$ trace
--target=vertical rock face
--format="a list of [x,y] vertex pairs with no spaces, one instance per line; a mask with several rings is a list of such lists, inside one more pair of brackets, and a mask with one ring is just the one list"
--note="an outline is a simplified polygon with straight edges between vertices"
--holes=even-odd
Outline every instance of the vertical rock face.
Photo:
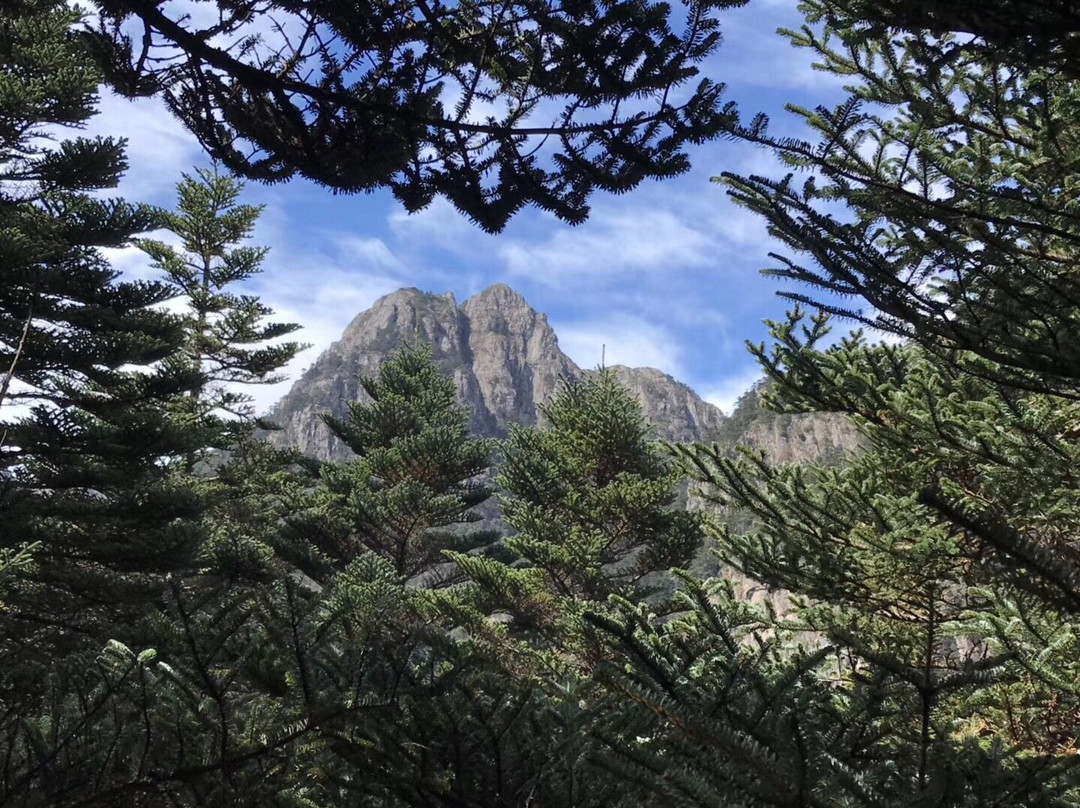
[[471,402],[479,397],[474,378],[463,370],[469,366],[468,326],[452,294],[432,295],[413,289],[404,289],[380,299],[368,310],[359,314],[347,327],[339,340],[331,345],[301,377],[275,407],[271,416],[283,430],[273,436],[275,442],[299,448],[307,455],[321,459],[342,459],[349,454],[320,419],[322,413],[331,412],[340,416],[347,412],[346,402],[363,398],[358,378],[376,374],[382,362],[402,344],[416,340],[430,345],[439,364],[453,375],[462,401]]
[[842,415],[835,413],[815,413],[776,418],[764,419],[752,425],[743,438],[746,444],[763,452],[770,463],[776,464],[799,463],[828,459],[840,463],[844,452],[859,445],[860,437],[849,421]]
[[546,402],[555,391],[561,378],[580,378],[583,372],[559,349],[557,337],[544,315],[531,308],[521,295],[507,286],[500,284],[491,287],[465,302],[459,311],[468,325],[472,375],[476,381],[488,424],[485,434],[502,436],[510,423],[533,424],[537,417],[537,405]]
[[846,452],[859,449],[861,439],[853,424],[844,416],[838,413],[780,414],[762,408],[760,400],[762,382],[742,395],[727,418],[719,426],[713,441],[726,451],[733,451],[737,445],[745,446],[762,452],[769,464],[802,464],[810,462],[843,463]]
[[[437,295],[406,288],[384,297],[352,321],[339,340],[324,352],[273,409],[271,416],[283,429],[273,437],[275,442],[296,447],[312,457],[327,460],[347,459],[348,453],[319,418],[325,411],[344,416],[348,402],[363,398],[358,377],[376,374],[380,364],[404,343],[419,341],[431,345],[437,363],[456,383],[459,401],[472,411],[474,434],[485,437],[503,437],[512,423],[530,425],[537,421],[538,407],[549,399],[562,379],[581,379],[586,373],[560,350],[557,337],[545,315],[534,310],[519,293],[500,283],[458,305],[452,294]],[[638,397],[657,437],[677,441],[710,440],[726,419],[719,409],[699,398],[691,389],[656,369],[614,367],[618,379]]]

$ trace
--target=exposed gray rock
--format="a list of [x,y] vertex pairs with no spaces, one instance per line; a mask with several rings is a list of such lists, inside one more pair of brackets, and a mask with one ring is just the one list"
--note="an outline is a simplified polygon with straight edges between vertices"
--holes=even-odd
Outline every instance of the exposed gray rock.
[[725,452],[733,452],[736,446],[744,446],[761,451],[771,464],[819,462],[842,463],[845,453],[859,447],[859,435],[849,420],[840,413],[780,414],[762,408],[760,402],[761,387],[765,383],[761,380],[739,398],[732,411],[720,424],[713,439]]
[[464,302],[459,311],[468,324],[471,365],[469,369],[478,386],[479,400],[467,404],[483,407],[488,426],[483,432],[489,436],[503,436],[511,423],[530,425],[537,421],[537,405],[547,401],[556,390],[561,378],[581,378],[582,370],[560,350],[557,338],[545,315],[533,310],[520,294],[503,284],[497,284]]
[[[272,410],[271,418],[283,428],[272,437],[276,443],[297,447],[310,456],[325,460],[345,460],[349,453],[319,419],[323,412],[345,415],[348,403],[363,397],[358,377],[377,373],[379,365],[401,345],[415,340],[431,344],[436,362],[455,380],[459,401],[471,410],[473,432],[480,437],[504,437],[510,424],[532,425],[538,418],[538,406],[551,398],[561,379],[581,379],[586,373],[559,349],[558,340],[545,315],[534,310],[517,291],[499,283],[459,305],[451,294],[437,295],[407,288],[383,297],[353,320],[339,339],[316,360]],[[719,409],[701,399],[690,388],[656,369],[615,367],[618,379],[637,395],[657,437],[677,441],[711,440],[725,420]]]
[[775,464],[802,463],[832,459],[839,462],[844,452],[857,446],[859,442],[859,435],[846,417],[837,413],[816,413],[789,416],[782,418],[761,419],[750,426],[744,437],[746,445],[762,451],[769,462]]
[[347,402],[362,398],[359,377],[376,375],[380,364],[404,342],[416,340],[430,344],[438,363],[455,378],[461,399],[470,404],[480,397],[475,379],[467,370],[471,357],[468,341],[468,323],[462,315],[452,294],[434,295],[414,289],[404,289],[379,299],[370,309],[359,314],[344,331],[341,338],[330,346],[300,378],[272,410],[271,417],[282,429],[271,437],[274,442],[298,448],[306,455],[323,460],[344,460],[350,453],[331,433],[319,416],[327,411],[342,417],[347,411]]
[[675,442],[712,441],[726,419],[719,408],[701,399],[691,388],[659,370],[652,368],[632,368],[624,366],[612,366],[617,380],[639,399],[646,416],[658,437]]

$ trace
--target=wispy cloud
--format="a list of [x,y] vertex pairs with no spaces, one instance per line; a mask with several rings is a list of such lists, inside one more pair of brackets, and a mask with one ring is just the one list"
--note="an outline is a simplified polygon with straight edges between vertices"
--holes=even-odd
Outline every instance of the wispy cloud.
[[680,346],[677,339],[663,327],[637,318],[613,318],[604,320],[572,323],[553,323],[562,350],[582,368],[596,368],[603,360],[606,365],[626,365],[634,367],[654,367],[676,377],[683,375]]
[[206,160],[197,142],[171,114],[162,102],[156,99],[142,99],[130,101],[109,92],[103,92],[99,104],[100,114],[90,120],[87,131],[92,134],[127,138],[127,155],[130,167],[120,183],[120,192],[132,201],[166,204],[171,199],[173,189],[183,172],[190,172],[195,164]]
[[668,209],[633,206],[625,209],[598,211],[588,224],[577,229],[558,228],[542,239],[533,241],[520,239],[501,244],[498,251],[510,276],[528,276],[549,284],[562,284],[569,278],[595,279],[653,270],[698,267],[709,262],[709,236]]
[[415,213],[410,213],[398,207],[393,208],[387,217],[388,225],[394,236],[401,241],[416,244],[426,241],[428,246],[446,250],[453,250],[472,240],[478,230],[450,203],[439,196],[426,208]]
[[753,364],[741,368],[720,378],[715,384],[706,388],[701,391],[702,398],[718,407],[727,415],[731,414],[739,398],[763,375],[761,370],[757,365]]
[[[257,411],[264,412],[283,395],[307,367],[338,338],[355,315],[369,308],[380,297],[402,286],[399,278],[382,272],[376,263],[368,264],[369,271],[361,271],[354,260],[298,251],[280,237],[288,232],[288,227],[275,231],[279,238],[269,241],[254,239],[253,243],[270,244],[271,250],[262,272],[247,282],[245,292],[256,295],[275,311],[269,321],[299,323],[303,328],[287,338],[311,345],[293,359],[281,372],[287,379],[274,385],[253,385],[244,387],[243,392],[253,397]],[[146,255],[135,247],[103,250],[113,267],[128,279],[161,279],[161,273],[151,267]],[[167,309],[179,311],[186,305],[178,299],[164,304]],[[166,232],[157,232],[154,237],[176,244],[178,239]]]
[[709,67],[736,92],[755,89],[786,90],[817,90],[839,88],[844,82],[839,78],[814,69],[814,54],[806,49],[792,47],[788,39],[776,31],[781,28],[797,30],[805,23],[796,3],[789,0],[756,0],[741,8],[727,12],[722,19],[724,42]]
[[353,261],[362,271],[375,268],[400,272],[406,269],[405,265],[381,238],[360,236],[349,234],[338,234],[333,237],[333,242],[341,259],[345,261]]

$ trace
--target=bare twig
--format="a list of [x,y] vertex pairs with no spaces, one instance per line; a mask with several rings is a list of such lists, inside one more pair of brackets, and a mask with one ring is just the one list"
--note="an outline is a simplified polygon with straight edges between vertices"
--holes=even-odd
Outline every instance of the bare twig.
[[[0,407],[1,409],[5,400],[19,360],[23,353],[32,319],[32,309],[28,307],[27,317],[25,321],[20,339],[8,369],[0,383]],[[7,428],[5,427],[2,434],[0,434],[0,447],[2,447],[7,437]]]

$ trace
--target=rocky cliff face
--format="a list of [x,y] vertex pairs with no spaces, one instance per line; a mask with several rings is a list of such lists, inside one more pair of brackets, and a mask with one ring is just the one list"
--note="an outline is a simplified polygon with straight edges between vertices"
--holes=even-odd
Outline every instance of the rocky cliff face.
[[[858,451],[861,438],[850,422],[842,415],[835,413],[821,413],[792,415],[776,413],[760,408],[760,383],[743,395],[716,432],[714,441],[725,453],[734,453],[737,446],[744,446],[762,452],[768,462],[774,464],[821,462],[840,465],[849,452]],[[707,546],[690,564],[691,571],[703,576],[719,574],[731,581],[737,598],[760,604],[768,600],[779,614],[789,612],[791,605],[789,593],[771,592],[729,567],[721,566]],[[691,487],[687,502],[689,508],[707,511],[738,533],[751,529],[754,520],[748,513],[718,507],[703,497],[698,489]]]
[[701,399],[692,389],[659,370],[652,368],[632,368],[624,366],[613,366],[613,370],[618,381],[641,401],[646,417],[654,427],[655,434],[664,439],[679,442],[708,441],[713,439],[727,418],[717,407]]
[[[273,440],[301,449],[307,455],[326,460],[347,460],[348,453],[318,418],[324,411],[345,415],[347,402],[362,398],[358,377],[375,374],[381,362],[402,344],[415,340],[431,344],[436,361],[456,382],[460,402],[471,409],[475,434],[485,437],[503,437],[511,423],[530,425],[537,421],[537,406],[550,398],[562,378],[579,379],[586,373],[560,350],[556,336],[545,315],[532,309],[520,294],[504,285],[495,285],[459,305],[452,294],[437,295],[406,288],[380,299],[368,310],[358,315],[334,344],[318,358],[274,408],[270,417],[283,428]],[[726,420],[720,410],[698,397],[691,389],[656,369],[615,367],[619,380],[637,395],[658,437],[678,441],[710,440]]]

